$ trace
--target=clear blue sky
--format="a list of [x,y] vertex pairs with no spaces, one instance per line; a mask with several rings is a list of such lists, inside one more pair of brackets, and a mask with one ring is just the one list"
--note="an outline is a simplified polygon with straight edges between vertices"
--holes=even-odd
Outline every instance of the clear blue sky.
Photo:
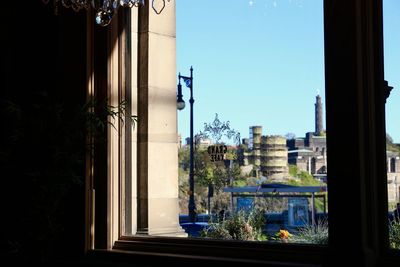
[[385,78],[394,89],[392,91],[386,105],[386,131],[389,133],[396,143],[400,143],[400,69],[400,0],[384,0],[384,47],[385,59]]
[[[264,135],[293,133],[300,138],[307,132],[314,131],[314,109],[315,97],[318,91],[325,103],[323,31],[323,0],[176,0],[177,8],[177,71],[188,77],[190,66],[194,67],[194,133],[201,131],[205,122],[211,122],[217,112],[222,121],[229,120],[232,128],[240,132],[242,138],[248,137],[249,126],[262,125]],[[385,39],[386,58],[391,57],[390,61],[386,60],[386,78],[395,89],[388,103],[388,131],[396,142],[400,142],[400,124],[394,122],[400,108],[400,77],[399,73],[400,57],[397,49],[400,45],[400,0],[385,0],[386,10],[393,13],[388,14],[386,32],[391,37]],[[184,138],[189,136],[189,89],[185,87],[183,92],[187,107],[178,113],[178,130]]]

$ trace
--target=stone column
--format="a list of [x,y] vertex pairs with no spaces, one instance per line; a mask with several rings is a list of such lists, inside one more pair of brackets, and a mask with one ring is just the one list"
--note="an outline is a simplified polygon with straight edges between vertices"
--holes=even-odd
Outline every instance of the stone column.
[[178,185],[178,163],[176,89],[176,42],[175,1],[167,2],[163,9],[161,5],[154,7],[162,13],[158,14],[153,10],[150,1],[146,1],[146,6],[139,8],[138,41],[138,96],[139,100],[138,113],[138,212],[138,220],[137,233],[149,235],[180,236],[187,236],[179,224]]

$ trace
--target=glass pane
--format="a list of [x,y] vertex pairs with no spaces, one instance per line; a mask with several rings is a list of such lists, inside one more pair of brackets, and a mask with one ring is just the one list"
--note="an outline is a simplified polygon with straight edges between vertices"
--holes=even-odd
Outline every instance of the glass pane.
[[[180,135],[179,164],[180,224],[191,237],[281,242],[293,242],[326,244],[328,239],[327,222],[327,155],[324,107],[325,98],[323,12],[323,1],[308,0],[276,1],[271,0],[257,1],[206,0],[202,1],[177,1],[177,38],[178,108],[184,108],[178,112],[178,131]],[[194,101],[190,101],[192,92]]]
[[400,125],[398,120],[400,101],[400,78],[399,74],[400,70],[400,38],[399,34],[400,24],[400,2],[396,0],[383,0],[384,26],[384,60],[385,78],[392,89],[386,103],[386,127],[387,161],[388,195],[389,217],[389,230],[390,244],[391,248],[400,249],[400,220],[399,216],[400,208],[400,177]]

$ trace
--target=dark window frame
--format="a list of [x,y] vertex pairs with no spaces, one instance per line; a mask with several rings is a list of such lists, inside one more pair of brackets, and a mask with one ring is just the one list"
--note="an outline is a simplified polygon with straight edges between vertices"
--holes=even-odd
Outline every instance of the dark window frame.
[[[96,229],[94,234],[96,242],[88,249],[92,255],[141,255],[145,257],[155,257],[162,260],[169,258],[188,261],[221,262],[262,263],[272,265],[280,263],[288,266],[302,263],[311,265],[336,266],[350,260],[357,262],[362,266],[372,263],[373,266],[389,266],[400,259],[400,252],[388,248],[387,209],[387,182],[386,178],[385,107],[383,63],[383,35],[382,0],[324,0],[326,97],[327,145],[329,149],[329,176],[333,177],[328,181],[329,193],[329,230],[330,234],[329,245],[324,247],[308,245],[235,242],[228,242],[220,240],[204,240],[152,237],[120,237],[106,254],[109,222],[105,212],[101,210],[101,205],[107,205],[107,185],[96,191],[96,217],[92,218]],[[105,44],[111,34],[104,34],[104,30],[95,30],[94,35],[94,43],[103,44],[94,48],[92,52],[99,56],[106,49]],[[93,66],[96,77],[104,77],[100,74],[107,74],[107,67],[96,62]],[[105,182],[104,175],[99,174],[104,166],[95,163],[95,171],[98,175],[93,177],[95,183]],[[349,148],[345,158],[352,159],[343,167],[342,147]],[[99,148],[94,156],[104,159],[106,150]],[[107,81],[97,80],[100,91],[105,89]],[[88,230],[92,223],[87,222]]]

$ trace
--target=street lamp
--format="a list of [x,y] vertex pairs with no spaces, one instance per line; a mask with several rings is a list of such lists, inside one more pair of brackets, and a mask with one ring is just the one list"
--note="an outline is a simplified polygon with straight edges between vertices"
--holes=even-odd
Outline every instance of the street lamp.
[[179,72],[178,78],[179,84],[178,82],[177,103],[177,109],[180,110],[184,109],[185,103],[182,97],[183,97],[182,92],[181,79],[183,79],[184,83],[190,90],[190,97],[189,101],[190,105],[190,161],[189,184],[189,201],[188,205],[189,217],[190,222],[193,223],[196,221],[196,210],[194,198],[194,150],[193,127],[193,105],[194,101],[193,96],[193,66],[190,69],[190,77],[182,76]]

